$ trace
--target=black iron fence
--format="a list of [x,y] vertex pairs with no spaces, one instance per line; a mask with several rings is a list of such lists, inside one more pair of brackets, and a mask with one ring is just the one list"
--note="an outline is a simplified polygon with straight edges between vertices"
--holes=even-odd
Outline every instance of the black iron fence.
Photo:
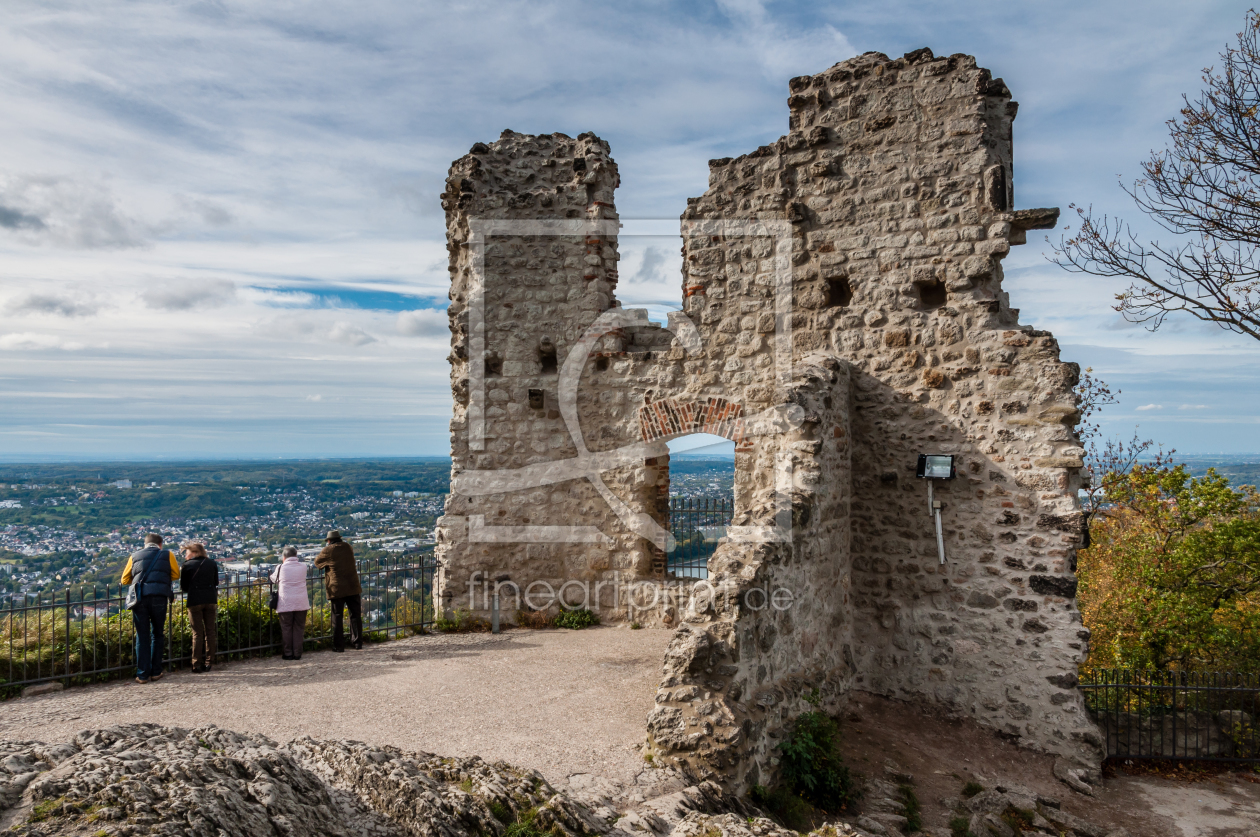
[[1079,682],[1088,709],[1106,736],[1107,756],[1130,759],[1210,760],[1260,762],[1260,675],[1225,672],[1144,671],[1116,669],[1083,671]]
[[667,556],[667,572],[677,578],[704,579],[708,577],[707,561],[716,549],[719,539],[725,536],[733,515],[733,502],[728,498],[670,497],[670,530],[675,540],[675,549]]
[[[0,696],[10,697],[27,685],[44,682],[87,683],[135,674],[135,644],[132,614],[124,606],[127,587],[82,587],[48,597],[11,601],[7,609],[0,610]],[[365,640],[381,640],[420,631],[433,623],[431,596],[435,561],[431,552],[359,565]],[[230,581],[220,584],[217,617],[217,642],[220,659],[265,656],[279,651],[281,637],[277,615],[268,607],[271,589],[266,570],[232,573]],[[308,570],[308,594],[311,605],[306,621],[305,649],[324,647],[331,643],[331,614],[321,574],[312,567]],[[183,594],[178,592],[168,614],[166,633],[166,659],[176,669],[191,659],[191,628]]]

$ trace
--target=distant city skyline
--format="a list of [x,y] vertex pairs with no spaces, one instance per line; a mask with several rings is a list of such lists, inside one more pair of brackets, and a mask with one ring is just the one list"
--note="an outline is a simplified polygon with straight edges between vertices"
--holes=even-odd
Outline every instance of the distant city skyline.
[[[591,8],[574,2],[411,4],[388,0],[336,7],[305,3],[261,6],[228,0],[184,4],[13,0],[0,17],[0,105],[8,116],[0,161],[0,462],[442,457],[449,452],[448,281],[440,194],[449,162],[506,128],[524,132],[595,132],[610,143],[622,177],[616,201],[623,219],[656,219],[668,234],[689,198],[706,190],[709,158],[740,155],[787,133],[787,81],[871,49],[894,55],[927,45],[939,54],[967,51],[1006,82],[1021,105],[1015,127],[1015,192],[1017,207],[1060,206],[1063,225],[1075,226],[1071,203],[1121,215],[1154,236],[1117,184],[1133,182],[1150,150],[1166,145],[1166,125],[1243,24],[1246,6],[1230,2],[1174,3],[1069,2],[1050,6],[999,2],[771,3],[743,0]],[[1109,309],[1119,284],[1068,274],[1049,264],[1040,232],[1005,259],[1006,288],[1024,323],[1055,333],[1065,359],[1089,368],[1123,394],[1100,415],[1107,436],[1147,436],[1187,454],[1260,452],[1260,344],[1182,317],[1152,335]],[[661,234],[623,239],[619,299],[658,318],[682,301],[678,238]]]

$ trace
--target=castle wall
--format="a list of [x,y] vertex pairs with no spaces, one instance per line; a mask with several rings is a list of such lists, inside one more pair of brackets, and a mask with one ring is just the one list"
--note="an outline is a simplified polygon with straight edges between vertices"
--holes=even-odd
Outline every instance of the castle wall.
[[[488,616],[493,588],[500,585],[504,621],[512,621],[518,605],[556,610],[554,597],[569,580],[582,584],[566,591],[566,602],[615,616],[615,584],[619,579],[648,575],[652,560],[651,545],[623,528],[594,484],[577,474],[564,479],[530,478],[522,468],[577,458],[579,444],[563,414],[566,391],[577,390],[583,447],[605,451],[637,440],[635,388],[623,386],[634,364],[624,350],[636,330],[616,330],[598,341],[590,358],[574,355],[583,380],[577,388],[561,385],[566,363],[589,326],[616,306],[617,218],[612,196],[619,178],[607,145],[592,134],[529,136],[507,132],[494,144],[479,143],[452,166],[442,201],[447,214],[450,261],[451,380],[455,403],[452,423],[452,491],[437,530],[436,607],[449,615],[457,608]],[[606,485],[639,513],[654,511],[659,491],[640,474],[640,461],[601,474]],[[583,533],[557,534],[558,527],[585,526]],[[605,369],[610,353],[620,358],[615,369]]]
[[[936,59],[926,49],[897,60],[871,53],[791,82],[789,135],[740,158],[711,161],[710,190],[690,203],[683,220],[782,217],[792,222],[792,358],[824,351],[844,360],[852,370],[852,605],[854,684],[860,688],[907,699],[930,699],[989,725],[1021,743],[1097,764],[1098,738],[1074,685],[1088,637],[1075,606],[1074,558],[1083,526],[1076,499],[1083,450],[1076,434],[1075,365],[1061,363],[1053,336],[1020,324],[1003,291],[1000,261],[1029,227],[1051,225],[1057,211],[1012,212],[1011,137],[1016,108],[1005,85],[964,55]],[[733,321],[732,287],[745,281],[757,255],[741,245],[703,241],[684,248],[688,301],[703,297],[707,316],[720,309]],[[940,565],[924,481],[914,478],[918,453],[955,454],[959,478],[937,484],[937,499],[944,501],[945,565]],[[746,317],[738,323],[738,338],[754,342],[766,325]]]
[[[665,578],[660,525],[668,519],[668,438],[708,431],[736,440],[734,520],[709,563],[709,578],[666,607],[638,611],[623,595],[588,603],[606,617],[676,626],[647,733],[656,754],[693,774],[739,784],[770,780],[777,741],[813,691],[834,711],[853,687],[936,705],[971,717],[1026,745],[1096,767],[1100,743],[1075,685],[1088,637],[1074,603],[1074,563],[1083,525],[1076,499],[1083,451],[1075,432],[1077,367],[1060,362],[1053,336],[1020,323],[1002,288],[1001,259],[1033,229],[1054,225],[1058,210],[1013,210],[1012,127],[1016,108],[1005,85],[962,54],[940,59],[923,49],[894,60],[873,52],[791,82],[789,134],[740,158],[710,161],[710,188],[682,214],[684,312],[665,330],[616,305],[615,165],[594,135],[526,137],[509,133],[454,163],[445,194],[452,274],[453,484],[439,531],[437,601],[448,613],[478,583],[638,582]],[[919,453],[955,455],[958,477],[935,485],[942,512],[946,560],[940,563],[925,482],[914,475]],[[555,543],[519,535],[522,526],[584,526],[596,534],[584,543]],[[572,468],[609,456],[597,481]],[[485,527],[518,535],[487,543]]]

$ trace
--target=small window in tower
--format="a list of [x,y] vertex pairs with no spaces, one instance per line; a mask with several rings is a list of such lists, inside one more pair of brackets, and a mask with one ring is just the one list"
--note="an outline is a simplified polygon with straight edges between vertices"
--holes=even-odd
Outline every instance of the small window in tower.
[[924,307],[933,308],[941,306],[945,304],[947,300],[947,294],[945,286],[941,280],[938,279],[930,283],[919,285],[918,288],[921,302]]
[[503,359],[496,353],[490,353],[485,356],[484,367],[485,377],[498,377],[502,375]]
[[556,374],[558,369],[557,354],[557,350],[553,342],[548,338],[544,338],[540,341],[539,348],[539,358],[542,374]]
[[540,410],[544,408],[545,401],[544,391],[540,389],[528,389],[528,404],[531,409]]
[[826,280],[828,296],[828,307],[847,307],[852,301],[853,294],[847,278],[843,276],[836,276]]

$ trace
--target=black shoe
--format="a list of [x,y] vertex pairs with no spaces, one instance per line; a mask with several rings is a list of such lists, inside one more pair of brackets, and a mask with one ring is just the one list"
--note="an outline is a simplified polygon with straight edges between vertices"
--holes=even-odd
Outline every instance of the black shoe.
[[203,673],[206,669],[200,666],[194,666],[191,670],[191,674],[196,674]]
[[345,649],[340,647],[333,647],[331,650],[338,653],[342,653],[346,650]]
[[362,650],[362,642],[358,642],[353,645],[354,650]]
[[282,655],[282,660],[286,660],[286,661],[295,659],[293,656],[289,655]]

